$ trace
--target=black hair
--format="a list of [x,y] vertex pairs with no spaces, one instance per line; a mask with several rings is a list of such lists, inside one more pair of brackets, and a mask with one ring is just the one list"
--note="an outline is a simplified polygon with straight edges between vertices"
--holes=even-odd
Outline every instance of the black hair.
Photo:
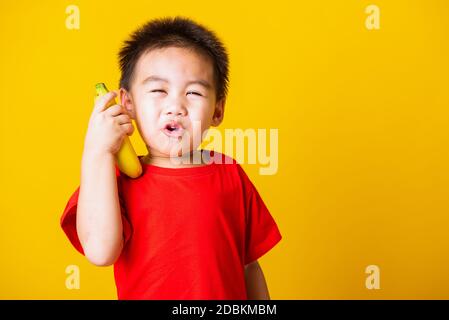
[[178,16],[173,18],[169,17],[151,20],[136,30],[129,39],[125,41],[119,53],[119,60],[121,75],[119,86],[129,91],[134,74],[134,70],[138,60],[142,54],[150,50],[171,47],[177,47],[193,49],[200,54],[204,54],[212,59],[217,102],[220,99],[226,98],[228,90],[228,77],[229,61],[227,52],[224,46],[214,32],[188,18]]

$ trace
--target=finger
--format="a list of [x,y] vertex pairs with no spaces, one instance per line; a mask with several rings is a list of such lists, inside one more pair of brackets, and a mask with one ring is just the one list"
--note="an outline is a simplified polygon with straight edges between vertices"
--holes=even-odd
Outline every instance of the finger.
[[132,123],[124,123],[126,124],[122,124],[121,126],[125,133],[129,135],[133,135],[132,134],[134,130],[134,125],[133,127]]
[[108,108],[107,107],[117,95],[116,92],[112,91],[96,99],[94,108],[94,112],[98,113],[103,111]]
[[115,117],[115,118],[117,122],[121,125],[122,124],[131,123],[131,120],[129,116],[127,115],[122,114]]
[[120,105],[116,104],[103,111],[106,115],[114,117],[115,116],[117,116],[121,114],[124,114],[123,109],[124,108]]

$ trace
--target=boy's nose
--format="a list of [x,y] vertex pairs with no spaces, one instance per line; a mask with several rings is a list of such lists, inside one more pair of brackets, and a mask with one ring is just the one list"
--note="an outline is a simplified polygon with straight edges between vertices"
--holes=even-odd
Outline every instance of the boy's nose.
[[165,111],[166,115],[185,116],[187,112],[185,107],[180,103],[172,103],[167,107]]

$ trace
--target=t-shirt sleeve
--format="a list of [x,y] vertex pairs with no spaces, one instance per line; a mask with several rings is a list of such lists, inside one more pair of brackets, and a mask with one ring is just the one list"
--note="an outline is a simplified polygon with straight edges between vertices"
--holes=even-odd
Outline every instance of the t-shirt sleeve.
[[238,165],[244,180],[246,215],[245,238],[245,256],[244,263],[245,265],[255,261],[274,247],[282,238],[282,236],[276,223],[258,192],[256,188],[245,173],[242,168]]
[[[79,186],[71,196],[66,206],[60,219],[60,223],[61,227],[71,243],[80,253],[84,255],[84,252],[77,234],[76,225],[76,216],[78,199],[79,195],[79,191],[80,187]],[[132,233],[131,226],[127,217],[123,199],[121,194],[121,190],[119,180],[118,183],[118,191],[121,213],[123,234],[124,240],[124,246],[129,239]],[[118,177],[120,174],[116,165],[116,176]]]

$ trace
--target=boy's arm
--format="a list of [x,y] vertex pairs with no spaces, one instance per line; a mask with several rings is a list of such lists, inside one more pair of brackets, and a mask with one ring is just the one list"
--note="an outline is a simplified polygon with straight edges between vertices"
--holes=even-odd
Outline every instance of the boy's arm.
[[111,154],[96,154],[85,151],[83,155],[81,180],[76,219],[78,237],[83,248],[86,258],[92,263],[98,266],[105,266],[112,265],[120,255],[123,244],[122,226],[120,205],[118,196],[114,156]]
[[245,266],[245,278],[247,293],[247,298],[250,300],[270,300],[270,298],[266,282],[264,276],[263,272],[257,260]]

